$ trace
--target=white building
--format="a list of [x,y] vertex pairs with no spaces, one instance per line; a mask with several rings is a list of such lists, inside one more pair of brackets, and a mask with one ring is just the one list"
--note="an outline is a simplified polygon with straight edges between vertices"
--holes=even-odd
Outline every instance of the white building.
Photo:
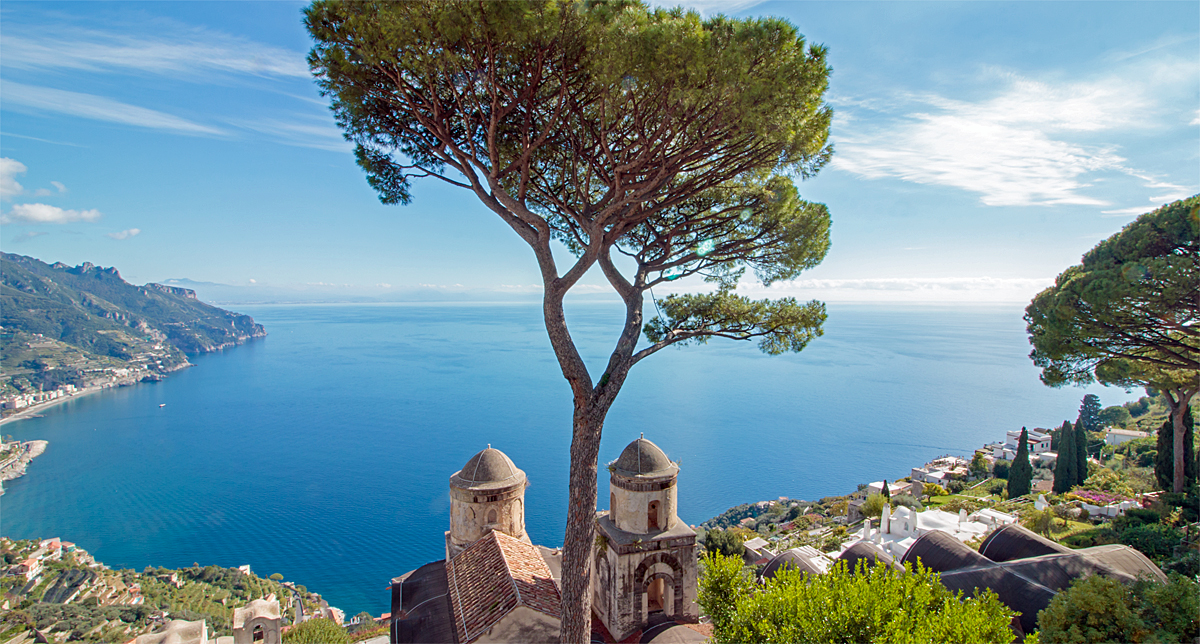
[[934,509],[918,512],[903,506],[893,509],[886,504],[876,527],[869,518],[854,538],[843,545],[842,552],[859,541],[868,541],[881,547],[896,560],[900,560],[908,549],[921,535],[934,530],[944,532],[963,542],[981,537],[999,526],[1017,523],[1014,516],[988,509],[969,515],[964,510],[954,514]]
[[1105,435],[1105,441],[1108,446],[1116,445],[1136,439],[1149,437],[1150,433],[1124,429],[1115,429],[1111,428],[1106,430]]

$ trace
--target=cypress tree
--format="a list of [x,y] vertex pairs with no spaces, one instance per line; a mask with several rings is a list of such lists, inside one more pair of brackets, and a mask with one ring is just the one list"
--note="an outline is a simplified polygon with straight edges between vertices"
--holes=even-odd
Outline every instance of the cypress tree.
[[[1154,469],[1155,477],[1161,490],[1169,491],[1173,490],[1174,472],[1173,449],[1173,424],[1169,416],[1158,431],[1157,440],[1157,452]],[[1185,490],[1197,479],[1197,463],[1194,445],[1194,417],[1190,408],[1183,415],[1184,435]]]
[[1073,447],[1077,461],[1075,485],[1083,485],[1088,477],[1087,451],[1088,447],[1088,433],[1082,414],[1074,429],[1074,442]]
[[1020,436],[1018,448],[1009,474],[1007,487],[1008,498],[1012,499],[1030,493],[1033,471],[1029,460],[1028,445],[1028,431],[1023,427]]
[[882,489],[881,493],[885,500],[890,503],[890,493],[888,484],[887,479],[883,480]]
[[1074,432],[1069,421],[1065,421],[1058,433],[1060,437],[1054,476],[1053,492],[1059,494],[1069,491],[1075,485],[1077,465],[1077,461],[1074,451]]

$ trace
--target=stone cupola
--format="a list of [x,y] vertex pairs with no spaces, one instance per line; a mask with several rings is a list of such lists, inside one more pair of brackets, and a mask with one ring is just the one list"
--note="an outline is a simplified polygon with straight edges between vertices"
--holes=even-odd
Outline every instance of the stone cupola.
[[635,534],[646,534],[669,530],[677,523],[677,489],[676,485],[679,469],[656,444],[642,437],[630,443],[610,466],[610,518],[618,529]]
[[502,452],[489,446],[475,455],[460,469],[450,477],[450,528],[446,536],[447,560],[492,530],[498,530],[514,538],[529,542],[524,523],[524,493],[528,483],[526,474],[515,466],[510,458]]

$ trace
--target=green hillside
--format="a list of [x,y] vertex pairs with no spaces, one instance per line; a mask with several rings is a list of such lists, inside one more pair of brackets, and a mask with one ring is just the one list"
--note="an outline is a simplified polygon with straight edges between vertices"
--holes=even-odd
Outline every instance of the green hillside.
[[0,388],[3,394],[54,389],[63,384],[99,387],[117,380],[154,379],[188,364],[186,355],[214,351],[265,335],[265,330],[248,316],[227,311],[196,300],[195,291],[156,284],[137,286],[124,281],[115,268],[101,268],[88,263],[73,267],[60,263],[50,265],[30,257],[0,252]]

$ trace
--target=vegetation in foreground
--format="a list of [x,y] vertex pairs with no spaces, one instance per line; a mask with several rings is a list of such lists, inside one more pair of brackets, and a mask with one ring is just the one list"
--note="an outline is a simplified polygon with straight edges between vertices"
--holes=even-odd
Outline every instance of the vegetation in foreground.
[[1200,587],[1195,580],[1174,573],[1166,586],[1153,581],[1140,580],[1129,586],[1098,575],[1075,580],[1071,587],[1054,598],[1048,607],[1039,613],[1040,641],[1047,643],[1152,642],[1193,642],[1200,638]]
[[989,590],[971,599],[947,590],[932,572],[918,565],[901,572],[880,564],[871,567],[862,561],[854,572],[840,561],[826,574],[812,576],[787,567],[760,586],[751,581],[739,558],[710,554],[703,559],[698,600],[713,623],[713,641],[719,643],[748,642],[972,642],[1008,644],[1014,639],[1010,624],[1015,613],[1000,602]]

